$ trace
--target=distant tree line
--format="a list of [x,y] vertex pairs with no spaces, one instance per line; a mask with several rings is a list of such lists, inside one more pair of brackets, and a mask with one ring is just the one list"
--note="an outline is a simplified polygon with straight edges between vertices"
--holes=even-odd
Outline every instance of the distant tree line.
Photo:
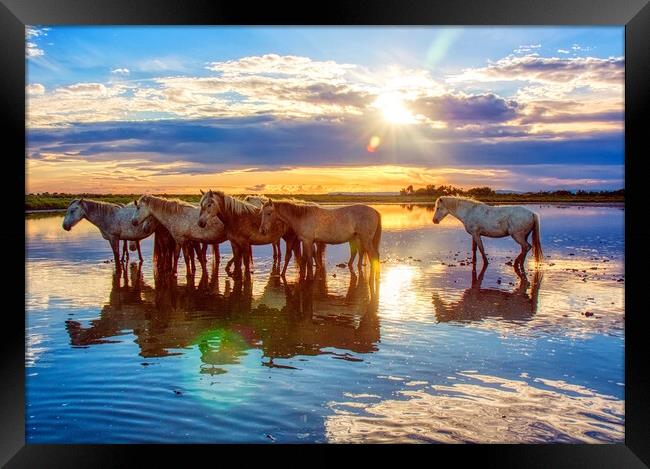
[[409,185],[409,186],[400,190],[400,195],[420,195],[433,196],[437,197],[442,196],[456,195],[477,197],[484,196],[491,196],[496,195],[495,191],[489,187],[478,187],[465,190],[464,189],[449,185],[434,186],[432,183],[421,188],[414,189],[413,185]]
[[[430,184],[423,187],[415,189],[412,184],[407,187],[400,190],[400,195],[405,196],[429,196],[436,197],[453,195],[474,197],[478,198],[483,197],[492,197],[500,195],[495,192],[492,188],[486,186],[471,188],[466,190],[461,188],[450,185],[445,185],[437,186]],[[579,190],[574,192],[566,190],[527,192],[512,194],[514,195],[537,196],[552,196],[565,197],[576,196],[585,197],[608,196],[624,196],[625,192],[623,188],[615,191],[591,191]]]

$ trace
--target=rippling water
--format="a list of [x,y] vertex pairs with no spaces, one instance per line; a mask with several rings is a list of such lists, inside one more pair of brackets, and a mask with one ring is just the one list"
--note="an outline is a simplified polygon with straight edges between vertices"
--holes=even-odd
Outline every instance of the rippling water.
[[231,249],[223,243],[220,272],[187,280],[180,262],[178,286],[156,290],[151,266],[151,239],[142,243],[145,261],[140,269],[132,263],[123,277],[114,278],[111,250],[93,226],[83,221],[70,232],[61,230],[62,214],[26,216],[27,249],[26,338],[27,440],[32,443],[199,442],[623,442],[624,438],[624,242],[623,207],[575,206],[532,206],[541,216],[545,263],[536,275],[530,260],[528,282],[522,284],[507,263],[518,254],[512,239],[484,239],[491,262],[483,277],[474,278],[467,260],[472,242],[459,223],[449,217],[439,225],[431,224],[432,206],[377,205],[383,220],[381,280],[377,297],[370,296],[364,277],[336,265],[348,259],[348,245],[328,246],[326,278],[306,287],[297,284],[295,267],[291,265],[286,285],[272,273],[271,246],[254,247],[254,272],[251,283],[233,282],[222,273]]

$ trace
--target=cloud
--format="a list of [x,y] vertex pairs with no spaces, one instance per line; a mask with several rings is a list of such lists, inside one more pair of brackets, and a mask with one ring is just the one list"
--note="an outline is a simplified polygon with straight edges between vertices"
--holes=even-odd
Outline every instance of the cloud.
[[[573,133],[563,141],[541,133],[533,140],[518,138],[516,127],[496,125],[486,130],[481,126],[449,130],[428,130],[400,135],[375,129],[370,131],[380,133],[382,144],[375,153],[367,153],[367,120],[361,116],[337,122],[324,120],[293,121],[260,116],[256,117],[212,119],[197,121],[170,121],[79,124],[73,127],[41,129],[28,129],[28,155],[30,159],[61,158],[83,161],[115,161],[132,158],[144,159],[155,165],[182,161],[188,165],[180,170],[192,174],[230,169],[304,166],[397,164],[435,167],[452,166],[484,166],[550,164],[584,165],[591,164],[623,164],[623,135],[620,131],[596,135]],[[490,144],[492,139],[499,139],[499,145]]]
[[33,83],[26,86],[26,94],[31,95],[41,95],[45,93],[45,87],[41,84],[37,83]]
[[505,99],[490,93],[480,95],[448,94],[440,96],[424,97],[413,102],[409,105],[413,111],[435,120],[448,121],[483,122],[501,122],[510,120],[516,117],[518,105],[516,101]]
[[37,44],[32,42],[27,42],[26,45],[26,53],[27,57],[31,57],[29,58],[42,56],[44,55],[44,51],[42,49],[38,48]]
[[581,46],[578,44],[573,44],[571,47],[572,50],[576,52],[581,51],[588,51],[592,50],[592,47],[589,47]]
[[453,82],[472,81],[527,81],[539,83],[570,83],[574,85],[601,86],[624,85],[624,57],[599,58],[593,57],[573,57],[569,58],[543,57],[531,55],[524,56],[508,56],[481,68],[466,69],[460,74],[449,78]]
[[539,44],[531,44],[529,45],[522,45],[518,47],[518,48],[513,51],[516,53],[531,53],[535,50],[540,48],[542,46]]
[[[433,78],[428,71],[390,66],[384,69],[368,70],[356,65],[314,60],[304,57],[267,54],[208,64],[211,76],[165,76],[113,83],[75,83],[30,96],[27,115],[29,128],[56,127],[105,122],[171,121],[170,128],[179,127],[175,122],[180,120],[195,121],[191,137],[201,139],[216,135],[224,139],[214,141],[227,151],[238,154],[252,142],[262,142],[263,130],[248,127],[244,119],[265,119],[273,131],[264,135],[266,147],[280,149],[294,138],[282,135],[292,129],[308,133],[322,131],[323,135],[313,134],[313,144],[325,149],[334,146],[340,159],[349,158],[350,148],[366,148],[370,132],[388,127],[387,111],[377,104],[385,96],[397,96],[397,106],[416,116],[406,129],[421,151],[439,144],[516,140],[564,139],[622,130],[623,85],[594,80],[603,85],[595,88],[593,75],[609,81],[605,72],[615,75],[623,63],[613,59],[577,58],[568,59],[510,56],[470,73],[493,81],[502,76],[515,80],[524,79],[530,81],[507,98],[494,92],[466,93],[451,88],[466,78],[467,71],[445,83]],[[159,150],[133,140],[129,151],[159,151],[164,154],[177,151],[183,142],[171,142]],[[347,134],[338,130],[332,133],[325,124],[336,126],[342,123],[355,131]],[[303,154],[316,155],[312,145],[301,143]],[[229,119],[236,124],[229,134],[220,125]],[[83,151],[107,151],[100,141]],[[200,140],[185,142],[185,146],[202,145]],[[243,139],[244,143],[229,139],[233,135]],[[314,121],[322,121],[323,127],[317,130]],[[574,81],[560,80],[568,75],[575,77]],[[247,136],[236,134],[245,127]],[[240,157],[249,158],[250,154],[245,150]],[[537,43],[525,47],[537,48]],[[408,148],[407,155],[416,151]],[[333,142],[326,140],[332,134]]]
[[569,50],[563,49],[558,49],[557,52],[560,53],[565,54],[569,54],[570,52]]
[[334,61],[316,61],[306,57],[286,55],[282,56],[275,54],[267,54],[262,56],[251,56],[229,61],[209,63],[206,68],[213,71],[218,72],[226,76],[254,75],[261,76],[290,76],[314,79],[330,79],[342,76],[351,70],[356,68],[356,65],[348,64],[340,64]]
[[244,188],[247,190],[245,191],[256,192],[260,192],[264,191],[267,187],[267,184],[258,184]]
[[111,72],[113,74],[123,75],[127,75],[131,72],[130,71],[128,68],[115,68],[117,69],[112,69]]
[[33,38],[38,37],[47,36],[47,32],[51,29],[50,28],[44,27],[41,28],[32,26],[26,26],[26,37],[29,38]]
[[78,83],[76,84],[58,88],[55,91],[55,93],[62,94],[87,96],[92,97],[99,97],[107,95],[107,90],[106,86],[100,83]]
[[47,32],[49,31],[49,28],[39,28],[31,26],[27,26],[25,29],[25,34],[27,39],[26,44],[26,57],[31,58],[40,57],[45,55],[44,51],[39,46],[35,41],[40,38],[47,36]]

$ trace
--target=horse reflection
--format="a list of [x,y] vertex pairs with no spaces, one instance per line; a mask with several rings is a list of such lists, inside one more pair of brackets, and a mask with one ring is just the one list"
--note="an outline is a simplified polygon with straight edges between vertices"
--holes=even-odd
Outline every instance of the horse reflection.
[[336,358],[355,360],[346,351],[361,353],[374,352],[379,338],[379,323],[376,312],[376,305],[370,299],[367,283],[355,275],[351,276],[347,295],[336,295],[327,293],[326,285],[302,282],[290,285],[280,283],[278,277],[271,275],[260,298],[253,299],[251,279],[226,280],[222,293],[206,278],[201,278],[197,285],[191,277],[184,286],[173,281],[155,289],[145,283],[139,270],[132,270],[130,283],[120,276],[115,276],[108,303],[102,307],[100,316],[85,326],[76,321],[67,321],[66,326],[72,346],[85,347],[120,341],[119,336],[132,333],[139,348],[139,355],[148,358],[182,354],[184,349],[195,347],[200,351],[201,373],[218,374],[226,371],[225,365],[237,364],[252,349],[262,349],[266,366],[283,366],[273,364],[273,358],[289,358],[299,355],[316,355],[330,352],[322,350],[328,348],[343,349],[344,353],[334,354]]
[[[285,284],[286,302],[283,330],[284,334],[270,336],[263,344],[264,355],[272,360],[276,358],[289,358],[297,354],[306,355],[318,355],[324,353],[324,348],[335,348],[360,353],[369,353],[377,350],[376,344],[380,337],[380,327],[377,312],[377,302],[371,299],[368,283],[363,277],[352,274],[346,295],[336,295],[327,293],[325,286],[325,279],[311,281],[303,280],[293,284]],[[328,352],[342,358],[347,358],[349,354]]]
[[[493,318],[517,321],[530,320],[536,313],[537,309],[539,289],[541,284],[541,273],[536,269],[531,284],[524,275],[519,276],[519,285],[511,292],[493,288],[481,288],[486,267],[484,266],[477,278],[476,270],[472,270],[472,287],[464,291],[460,299],[455,302],[444,302],[437,291],[433,293],[433,301],[437,322],[461,322],[476,321],[488,318]],[[529,286],[531,287],[530,295],[526,292]]]

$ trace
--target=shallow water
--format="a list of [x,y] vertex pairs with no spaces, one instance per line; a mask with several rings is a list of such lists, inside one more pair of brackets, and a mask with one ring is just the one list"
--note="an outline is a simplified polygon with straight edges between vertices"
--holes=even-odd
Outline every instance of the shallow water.
[[542,217],[542,243],[546,259],[537,276],[529,258],[527,283],[521,283],[507,262],[518,254],[512,239],[484,239],[490,263],[479,286],[467,261],[471,242],[461,225],[450,217],[433,226],[431,206],[375,205],[382,214],[381,274],[378,295],[371,296],[363,277],[335,265],[348,260],[348,245],[328,246],[326,278],[301,289],[292,263],[285,284],[271,274],[271,246],[254,247],[254,272],[251,283],[233,282],[222,273],[231,248],[224,243],[219,274],[186,282],[184,264],[179,265],[179,285],[156,291],[151,262],[151,239],[142,242],[145,261],[140,270],[132,263],[125,278],[114,279],[111,250],[93,226],[83,221],[70,232],[61,230],[62,214],[27,215],[26,368],[26,434],[29,443],[206,442],[623,442],[624,438],[624,212],[622,207],[531,205]]

